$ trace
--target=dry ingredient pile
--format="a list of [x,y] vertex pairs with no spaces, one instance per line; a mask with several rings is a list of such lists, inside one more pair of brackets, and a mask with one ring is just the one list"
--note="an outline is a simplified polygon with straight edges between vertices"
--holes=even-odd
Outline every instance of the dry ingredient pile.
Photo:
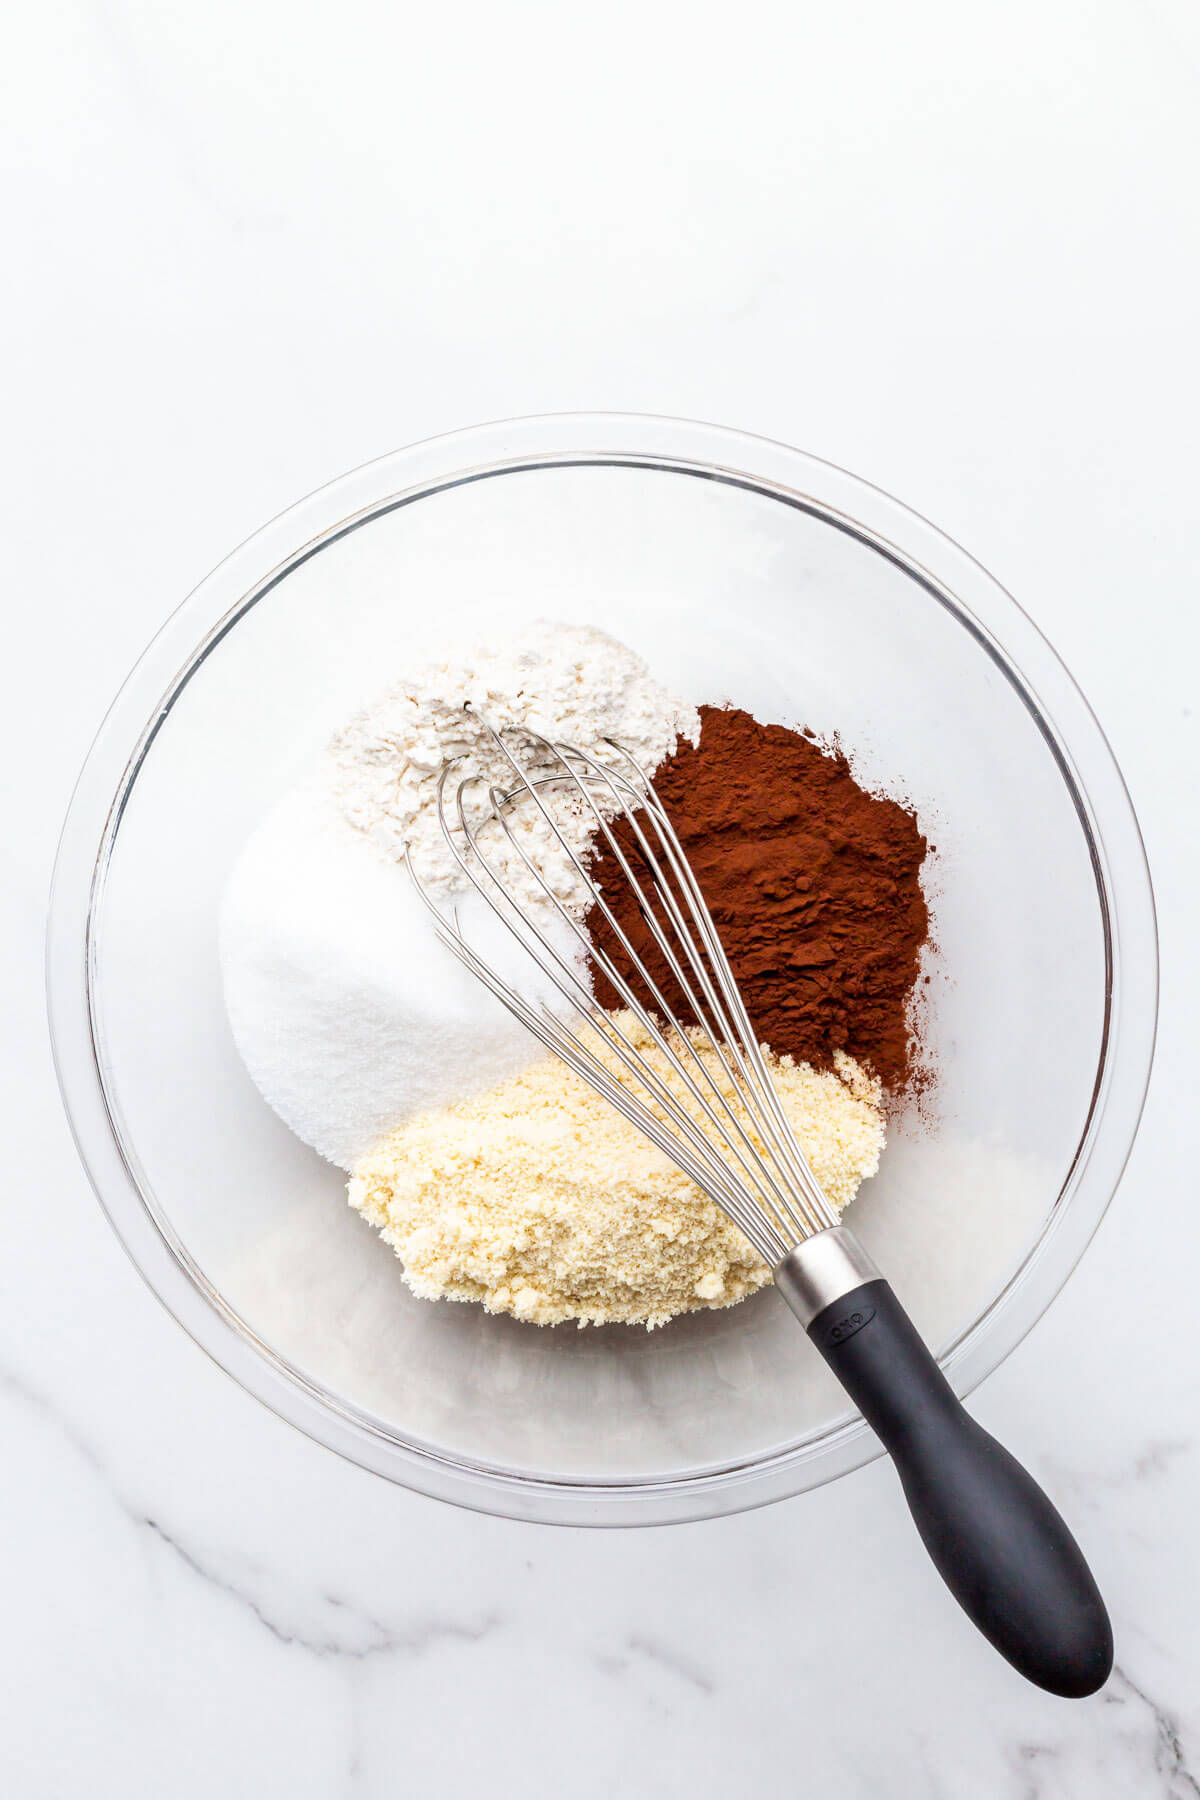
[[[686,1311],[732,1305],[768,1282],[772,1273],[738,1229],[658,1149],[556,1058],[547,1057],[486,1093],[401,1127],[357,1166],[348,1197],[400,1255],[409,1287],[420,1296],[471,1300],[537,1324],[660,1324]],[[878,1082],[846,1057],[827,1073],[768,1054],[767,1061],[783,1107],[826,1194],[839,1213],[878,1166],[885,1135]],[[627,1039],[698,1118],[698,1111],[644,1027],[628,1011],[617,1017]],[[689,1034],[707,1069],[730,1100],[734,1092],[701,1032]],[[612,1076],[620,1078],[622,1065],[599,1036],[596,1051]]]
[[[435,804],[442,762],[458,757],[455,773],[509,786],[512,774],[484,726],[520,727],[580,744],[603,758],[608,737],[627,744],[649,770],[699,733],[698,714],[661,684],[633,651],[593,628],[541,622],[508,635],[501,647],[468,644],[390,687],[352,717],[298,784],[278,801],[246,845],[227,883],[221,910],[220,951],[227,1014],[241,1058],[265,1099],[300,1138],[347,1171],[389,1131],[417,1114],[443,1107],[515,1074],[538,1053],[534,1039],[435,941],[432,925],[403,860],[407,843],[425,887],[440,904],[452,902],[465,933],[493,967],[531,1000],[559,1006],[553,986],[461,877],[443,842]],[[563,958],[582,967],[582,952],[567,926],[551,918],[543,923]],[[514,890],[529,904],[532,879],[518,860],[507,872]],[[554,887],[565,900],[573,896],[569,866],[560,855]],[[575,842],[585,841],[578,816]]]
[[[911,810],[859,787],[843,754],[778,725],[762,725],[746,711],[702,706],[699,742],[685,742],[655,771],[655,790],[671,819],[713,917],[756,1032],[775,1050],[828,1069],[838,1051],[868,1062],[887,1088],[898,1092],[913,1078],[917,1045],[908,1008],[930,924],[920,876],[928,845]],[[603,856],[592,871],[619,923],[680,1017],[689,1018],[687,1005],[646,926],[627,881],[607,880]],[[598,907],[586,920],[591,937],[621,964],[624,955]],[[605,1008],[622,1003],[598,969],[593,992]],[[633,832],[623,819],[613,831],[628,857],[639,860]]]
[[[885,1135],[883,1092],[900,1093],[914,1076],[910,1002],[928,922],[919,876],[926,846],[911,811],[859,789],[841,752],[733,709],[694,708],[662,686],[634,653],[600,632],[546,621],[511,637],[503,650],[474,646],[395,684],[338,731],[319,765],[265,820],[234,869],[223,906],[221,950],[227,1007],[237,1046],[262,1093],[297,1134],[350,1172],[349,1200],[395,1250],[414,1294],[474,1301],[532,1323],[661,1325],[681,1312],[735,1304],[771,1277],[747,1240],[684,1174],[534,1039],[439,945],[409,873],[455,914],[467,938],[527,998],[555,1005],[554,993],[468,885],[443,840],[435,796],[443,763],[505,788],[514,776],[485,724],[581,744],[602,760],[615,739],[654,777],[721,932],[788,1117],[826,1193],[839,1212],[878,1166]],[[568,910],[602,943],[607,930],[562,854],[557,862],[535,828],[523,844]],[[619,921],[653,968],[656,956],[630,895],[593,863]],[[546,926],[606,1009],[622,1005],[560,920]],[[566,835],[585,864],[595,855],[595,820],[566,808]],[[503,872],[522,904],[546,904],[518,857]],[[623,1029],[674,1087],[669,1067],[631,1014]]]
[[[443,764],[454,762],[454,787],[466,776],[478,778],[473,792],[485,807],[489,786],[512,787],[514,772],[495,736],[522,727],[521,764],[532,777],[561,772],[553,751],[538,745],[537,737],[574,743],[614,766],[620,762],[606,742],[616,739],[645,770],[654,771],[681,741],[694,743],[700,730],[697,711],[668,693],[626,647],[593,628],[539,622],[502,650],[486,647],[400,682],[352,719],[332,743],[333,787],[349,821],[388,857],[407,861],[433,898],[447,900],[465,884],[447,848],[438,814],[438,784]],[[552,844],[535,808],[519,808],[509,824],[560,901],[587,910],[569,857]],[[489,861],[502,873],[504,885],[523,906],[543,904],[543,890],[502,832],[483,838]],[[559,799],[554,815],[572,853],[586,853],[596,828],[583,800]],[[454,824],[453,786],[446,795],[446,811]]]

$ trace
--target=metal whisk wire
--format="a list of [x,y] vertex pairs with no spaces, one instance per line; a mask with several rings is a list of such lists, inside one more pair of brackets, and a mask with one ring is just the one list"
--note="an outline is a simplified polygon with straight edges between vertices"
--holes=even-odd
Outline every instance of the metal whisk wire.
[[[445,806],[453,763],[442,768],[437,795],[438,816],[448,849],[468,882],[531,956],[589,1033],[602,1039],[629,1079],[617,1079],[586,1040],[545,1003],[533,1004],[489,965],[412,876],[436,920],[440,939],[520,1021],[667,1155],[719,1205],[774,1267],[797,1243],[837,1222],[783,1113],[716,930],[677,836],[646,774],[622,746],[610,745],[631,776],[569,743],[554,742],[526,729],[519,734],[550,764],[550,774],[533,773],[513,754],[506,737],[483,723],[516,782],[510,789],[488,787],[486,808],[475,817],[469,803],[483,778],[467,775],[454,791],[455,830]],[[582,800],[599,841],[631,889],[641,916],[730,1090],[719,1081],[673,1009],[542,794],[566,788]],[[700,1121],[610,1014],[598,1008],[577,961],[566,958],[514,895],[483,840],[489,826],[497,826],[558,919],[619,994],[699,1113]],[[621,946],[628,967],[621,967],[554,892],[541,865],[510,826],[509,815],[520,802],[531,802],[544,829]],[[628,824],[649,881],[639,876],[612,828],[617,817]],[[637,993],[632,977],[643,985],[649,1004]]]
[[[722,1120],[714,1116],[706,1096],[699,1095],[689,1081],[690,1092],[699,1100],[710,1122],[718,1129],[749,1182],[762,1188],[764,1176],[772,1194],[786,1206],[786,1197],[772,1179],[769,1166],[763,1164],[760,1153],[688,1037],[676,1038],[732,1127],[738,1141],[732,1141]],[[681,1067],[670,1038],[663,1037],[653,1014],[645,1009],[635,991],[607,955],[592,946],[592,952],[673,1068],[687,1081],[689,1072]],[[645,905],[642,891],[616,840],[606,831],[606,821],[594,803],[589,785],[576,775],[577,789],[618,858],[636,894],[643,901],[642,911],[658,944],[670,961],[671,950],[655,916]],[[702,961],[696,957],[695,948],[666,882],[656,866],[654,874],[659,898],[666,904],[692,962],[706,988],[708,998],[719,1014],[720,1008]],[[581,751],[578,758],[585,763],[592,779],[606,783],[620,807],[628,814],[628,802],[645,807],[645,788],[635,789]],[[593,886],[590,891],[632,959],[641,970],[656,1006],[669,1017],[669,1008],[658,986],[653,982],[605,900]],[[728,1079],[736,1079],[722,1050],[731,1033],[727,1022],[723,1021],[715,1033],[709,1026],[708,1036]],[[501,812],[500,823],[528,869],[534,867],[518,840],[514,839]],[[704,1008],[692,989],[683,981],[687,1000],[699,1018],[704,1019]],[[589,942],[573,919],[566,920],[586,948]],[[610,1031],[628,1045],[628,1041],[614,1024]],[[646,855],[651,854],[643,834],[637,832]],[[554,747],[541,740],[544,748],[555,754]],[[676,974],[682,981],[683,973],[676,962]],[[637,828],[636,814],[630,821]],[[641,1067],[642,1078],[646,1079],[645,1067]],[[566,917],[564,909],[558,908],[560,915]],[[578,870],[579,860],[571,858]]]

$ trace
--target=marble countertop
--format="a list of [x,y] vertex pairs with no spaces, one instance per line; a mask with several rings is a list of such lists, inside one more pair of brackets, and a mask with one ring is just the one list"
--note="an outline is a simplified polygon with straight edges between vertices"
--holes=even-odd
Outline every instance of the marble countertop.
[[[9,1184],[0,1232],[5,1636],[0,1656],[0,1788],[16,1800],[518,1794],[669,1796],[812,1791],[907,1800],[1184,1800],[1200,1794],[1200,1317],[1184,1278],[1200,1260],[1195,1154],[1197,952],[1195,439],[1200,240],[1194,213],[1200,25],[1182,0],[1134,8],[1021,0],[991,17],[927,0],[898,9],[608,7],[601,18],[521,0],[508,7],[131,6],[25,8],[8,32],[0,164],[11,260],[1,308],[6,349],[4,762],[2,1086]],[[71,783],[109,698],[167,611],[232,546],[300,493],[394,445],[489,417],[581,406],[712,417],[803,445],[888,487],[967,545],[1017,594],[1073,668],[1108,730],[1141,814],[1160,902],[1165,984],[1159,1056],[1142,1132],[1109,1219],[1062,1297],[972,1403],[979,1419],[1020,1450],[1078,1527],[1114,1613],[1119,1668],[1100,1696],[1068,1704],[1026,1688],[976,1637],[934,1578],[883,1463],[800,1500],[710,1524],[630,1534],[557,1531],[474,1517],[389,1487],[300,1438],[210,1365],[142,1287],[91,1198],[58,1106],[42,1017],[40,943],[48,868]]]

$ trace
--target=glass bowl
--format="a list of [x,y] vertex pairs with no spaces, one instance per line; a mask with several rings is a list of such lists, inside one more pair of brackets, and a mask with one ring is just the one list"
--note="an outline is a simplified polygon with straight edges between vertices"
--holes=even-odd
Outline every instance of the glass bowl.
[[854,1203],[851,1218],[964,1393],[1005,1358],[1063,1285],[1110,1200],[1135,1134],[1153,1052],[1157,967],[1152,892],[1134,813],[1102,731],[1057,657],[998,582],[934,527],[867,483],[794,449],[708,425],[642,417],[572,415],[491,425],[420,444],[355,471],[290,509],[229,557],[170,619],[122,688],[83,770],[64,829],[51,906],[47,976],[53,1041],[66,1108],[99,1199],[144,1278],[192,1337],[253,1394],[315,1439],[370,1469],[430,1495],[513,1517],[574,1524],[637,1525],[704,1517],[763,1503],[827,1481],[880,1453],[772,1289],[731,1310],[688,1316],[659,1331],[542,1329],[409,1295],[394,1257],[342,1200],[342,1177],[297,1141],[264,1105],[238,1061],[223,1012],[216,944],[217,905],[228,870],[253,826],[343,714],[402,669],[422,639],[447,647],[486,628],[493,609],[599,623],[638,649],[683,693],[840,736],[864,781],[912,798],[937,850],[930,873],[937,949],[929,965],[927,1028],[940,1072],[930,1109],[893,1119],[883,1169]]

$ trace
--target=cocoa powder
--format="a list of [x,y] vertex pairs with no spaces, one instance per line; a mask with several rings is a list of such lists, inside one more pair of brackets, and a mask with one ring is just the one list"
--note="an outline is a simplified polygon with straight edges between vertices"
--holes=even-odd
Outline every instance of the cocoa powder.
[[[708,904],[756,1032],[774,1050],[825,1069],[838,1049],[869,1065],[891,1091],[903,1088],[913,1073],[914,1050],[907,1013],[930,923],[919,877],[927,846],[914,814],[896,801],[867,793],[855,782],[845,755],[799,732],[759,723],[746,711],[702,707],[699,747],[685,745],[659,768],[654,781]],[[611,856],[598,858],[593,870],[615,915],[678,1017],[693,1017]],[[624,954],[602,912],[594,906],[586,922],[594,941],[621,966]],[[624,1004],[607,979],[594,967],[596,997],[605,1008]],[[636,840],[626,820],[614,829],[628,857],[637,860]]]

